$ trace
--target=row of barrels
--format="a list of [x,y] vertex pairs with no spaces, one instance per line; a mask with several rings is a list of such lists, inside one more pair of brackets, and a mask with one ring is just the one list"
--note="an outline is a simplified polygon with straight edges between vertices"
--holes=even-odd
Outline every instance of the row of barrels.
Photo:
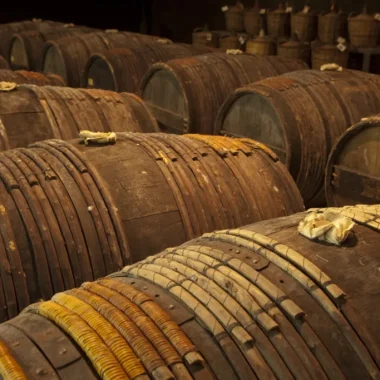
[[[352,71],[336,72],[323,72],[312,70],[303,70],[256,82],[234,92],[241,82],[250,82],[255,76],[270,76],[274,74],[273,64],[286,63],[278,70],[291,71],[291,65],[297,65],[299,61],[272,61],[247,55],[227,55],[219,52],[196,57],[156,64],[145,78],[142,94],[145,104],[136,97],[129,94],[59,87],[48,87],[22,86],[0,89],[0,111],[4,132],[1,137],[2,149],[24,147],[31,143],[50,138],[74,139],[81,129],[106,132],[124,131],[157,132],[156,117],[162,130],[179,133],[196,132],[252,138],[270,147],[286,165],[296,182],[307,205],[318,205],[325,204],[324,182],[327,159],[334,144],[346,129],[363,118],[380,113],[380,82],[377,76]],[[58,76],[13,71],[3,78],[16,82],[63,85]],[[225,80],[217,82],[213,80],[211,68],[225,74]],[[94,111],[95,106],[97,118],[90,121],[90,116]],[[246,68],[245,72],[232,70],[232,68]],[[209,77],[201,76],[210,67]],[[185,80],[190,74],[193,78],[191,82]],[[230,67],[229,77],[225,72]]]
[[58,28],[70,27],[70,25],[64,23],[46,20],[36,19],[31,20],[2,24],[0,26],[0,54],[7,59],[9,53],[12,36],[17,33],[31,32],[36,31],[43,33],[48,33]]
[[[0,309],[0,321],[14,317],[29,304],[41,299],[48,299],[55,293],[79,286],[84,282],[94,280],[121,269],[125,265],[137,261],[171,246],[175,246],[213,230],[238,227],[248,223],[291,214],[304,210],[302,199],[292,178],[273,152],[251,140],[242,140],[216,136],[191,135],[183,136],[129,132],[116,134],[116,142],[103,145],[83,144],[81,140],[64,141],[56,139],[37,142],[29,148],[13,149],[0,153],[0,303],[5,306]],[[93,122],[94,109],[87,120]]]
[[[308,205],[323,205],[325,201],[323,185],[327,159],[333,145],[345,130],[365,117],[380,113],[380,79],[376,75],[347,70],[341,71],[297,70],[297,65],[302,63],[277,57],[260,58],[248,55],[237,55],[214,53],[191,58],[154,64],[144,77],[139,93],[163,130],[178,133],[192,132],[250,138],[262,142],[274,150],[289,169]],[[291,62],[292,68],[288,67],[288,72],[277,77],[266,62],[277,64]],[[238,68],[245,64],[245,77],[236,78],[241,72]],[[247,79],[251,84],[241,86]],[[214,79],[217,73],[220,80]],[[234,70],[228,68],[232,63]],[[261,59],[265,66],[259,64]],[[261,80],[264,75],[269,77]]]
[[[195,57],[154,64],[145,76],[140,93],[162,130],[177,133],[195,132],[252,138],[265,144],[275,151],[288,168],[296,182],[307,205],[325,205],[324,179],[327,159],[332,147],[339,136],[349,127],[364,118],[380,112],[379,80],[377,76],[352,71],[326,72],[303,70],[285,74],[277,77],[259,80],[305,67],[302,62],[277,58],[260,58],[245,54],[210,53]],[[97,90],[78,90],[61,88],[24,90],[24,96],[18,98],[23,87],[19,87],[13,92],[0,94],[3,101],[3,123],[6,127],[20,117],[17,128],[13,128],[11,134],[14,141],[3,141],[3,149],[26,146],[30,143],[49,138],[75,139],[80,127],[68,126],[67,112],[62,114],[57,131],[56,115],[45,128],[39,128],[41,105],[47,120],[51,113],[55,114],[77,97],[85,107],[89,97],[99,96],[98,102],[104,102],[102,93]],[[9,72],[11,82],[26,81],[30,83],[63,85],[56,76],[22,72]],[[103,58],[99,56],[89,67],[93,77],[110,78],[102,68]],[[124,131],[123,124],[104,127],[86,120],[87,129],[95,131]],[[145,129],[126,127],[128,131],[156,132],[151,115]],[[119,99],[129,97],[123,94],[108,93],[105,98]],[[30,126],[26,134],[20,124],[25,122],[26,117]],[[33,113],[29,115],[22,112],[26,102]],[[174,45],[162,45],[162,51],[178,48]],[[137,75],[125,75],[124,78],[136,78],[143,75],[144,69]],[[218,81],[214,79],[216,71],[224,79]],[[60,105],[55,96],[67,99]],[[125,73],[120,65],[120,71],[111,71],[108,66],[108,72]],[[243,85],[251,83],[246,88],[238,89]],[[130,87],[137,87],[137,80]],[[78,117],[72,109],[69,113]],[[136,69],[140,67],[136,59]],[[125,61],[131,61],[128,55]]]
[[380,344],[378,291],[380,284],[378,269],[380,262],[378,246],[380,242],[379,226],[373,226],[372,220],[380,215],[380,206],[367,207],[359,206],[340,209],[317,209],[317,215],[333,212],[354,222],[353,232],[342,246],[328,245],[301,237],[296,227],[309,213],[303,213],[237,228],[214,232],[147,258],[107,277],[55,295],[49,301],[36,303],[25,309],[21,315],[0,325],[0,374],[5,378],[34,380],[44,375],[50,379],[200,379],[377,379],[380,375]]
[[[26,147],[30,144],[48,139],[61,139],[65,140],[77,138],[80,131],[85,130],[96,132],[159,132],[158,126],[156,121],[140,98],[133,94],[94,90],[78,89],[56,86],[17,85],[10,83],[0,83],[0,113],[1,123],[0,150]],[[28,73],[29,79],[41,76],[45,80],[49,78],[37,73]],[[21,72],[10,72],[15,75]],[[40,77],[39,84],[43,84]],[[53,75],[51,79],[57,79]]]
[[323,185],[327,160],[333,146],[338,138],[351,126],[366,117],[378,114],[380,110],[380,80],[378,76],[354,71],[332,72],[323,72],[312,70],[289,73],[277,78],[270,78],[247,86],[230,95],[221,108],[215,124],[215,132],[232,136],[248,137],[266,144],[278,154],[289,170],[296,182],[306,203],[320,205],[325,203],[325,194]]

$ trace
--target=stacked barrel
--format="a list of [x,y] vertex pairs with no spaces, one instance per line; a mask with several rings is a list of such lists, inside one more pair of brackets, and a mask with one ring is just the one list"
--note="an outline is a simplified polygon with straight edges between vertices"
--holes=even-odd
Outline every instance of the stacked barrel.
[[194,133],[212,134],[216,117],[220,107],[228,96],[238,88],[256,81],[291,71],[307,69],[307,65],[302,61],[276,57],[261,58],[248,54],[238,54],[212,53],[189,58],[173,60],[165,63],[157,63],[147,72],[142,82],[140,92],[141,96],[158,121],[162,130],[177,133]]
[[[204,45],[177,44],[159,37],[114,30],[102,31],[80,26],[36,20],[0,28],[5,58],[0,70],[0,323],[0,378],[35,379],[44,376],[53,379],[149,379],[312,379],[380,378],[380,344],[377,317],[380,206],[358,206],[304,211],[304,206],[340,206],[379,202],[380,189],[377,158],[379,147],[380,79],[376,76],[329,65],[326,71],[309,70],[303,54],[260,57],[234,49],[227,54]],[[260,29],[254,23],[265,17],[284,50],[306,45],[315,33],[316,15],[307,7],[299,14],[284,8],[262,13],[257,5],[244,15],[241,2],[226,10],[231,35],[221,39],[226,45],[243,36],[240,24],[245,21],[255,38]],[[355,226],[340,247],[301,236],[300,222],[314,216],[317,227],[326,214],[343,221]],[[283,42],[290,26],[300,34],[291,41]]]
[[13,317],[31,302],[50,298],[53,294],[102,277],[120,269],[126,264],[137,261],[170,246],[174,246],[213,230],[236,227],[251,222],[294,213],[303,209],[303,203],[295,184],[275,155],[265,147],[250,141],[242,141],[219,137],[127,133],[117,135],[117,143],[98,146],[90,146],[74,141],[51,140],[34,144],[32,148],[10,150],[0,154],[1,251],[1,282],[4,308],[0,310],[1,321]]
[[345,130],[363,118],[380,112],[380,81],[378,76],[354,71],[337,72],[333,71],[322,72],[315,70],[310,71],[304,70],[257,82],[238,90],[228,98],[220,110],[215,126],[215,132],[232,136],[245,136],[259,141],[267,145],[276,152],[289,169],[299,188],[306,204],[325,204],[323,187],[325,171],[328,156],[335,142]]
[[380,115],[363,118],[359,123],[358,122],[341,135],[332,149],[326,168],[325,189],[328,203],[333,206],[343,205],[351,205],[355,203],[372,204],[376,204],[380,202],[380,188],[378,155],[380,143],[380,136],[379,132],[380,122]]
[[[125,93],[121,94],[106,91],[77,89],[63,87],[3,84],[4,88],[0,90],[0,115],[2,123],[2,132],[0,138],[2,150],[28,146],[29,144],[47,139],[54,138],[66,140],[76,138],[81,130],[86,130],[94,132],[158,132],[158,127],[156,122],[140,98],[132,94]],[[45,77],[41,74],[33,73],[27,75],[32,79],[40,77],[44,79],[57,79],[54,75]]]
[[18,317],[0,325],[1,352],[0,367],[3,377],[12,376],[18,379],[33,379],[42,373],[50,378],[63,379],[79,373],[82,379],[104,378],[227,379],[291,379],[296,378],[343,379],[376,378],[380,376],[379,336],[377,291],[380,283],[377,275],[368,282],[368,275],[379,266],[379,251],[375,248],[380,242],[379,228],[373,226],[372,219],[379,216],[379,206],[317,210],[316,215],[332,212],[354,222],[353,232],[341,247],[323,244],[300,237],[296,227],[308,214],[304,213],[238,228],[214,232],[175,248],[168,249],[96,282],[86,282],[81,287],[54,295],[52,300],[31,305]]

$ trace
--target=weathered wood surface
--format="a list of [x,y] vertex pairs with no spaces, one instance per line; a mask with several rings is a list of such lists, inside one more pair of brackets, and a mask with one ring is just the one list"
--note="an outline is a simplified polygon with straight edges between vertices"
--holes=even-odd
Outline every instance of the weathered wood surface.
[[323,184],[324,174],[328,156],[334,143],[345,130],[362,118],[380,112],[380,80],[378,76],[349,70],[341,72],[322,72],[315,70],[304,70],[257,82],[238,90],[227,99],[221,108],[215,126],[215,133],[252,138],[265,144],[276,152],[289,169],[303,196],[306,204],[325,204]]
[[116,144],[97,146],[81,144],[77,141],[50,140],[34,144],[30,149],[15,149],[0,153],[0,257],[2,264],[0,268],[0,303],[6,307],[0,309],[0,320],[12,318],[27,305],[41,298],[48,299],[54,294],[117,271],[127,264],[217,229],[232,228],[252,222],[290,214],[303,210],[302,199],[290,175],[271,152],[253,142],[221,137],[191,135],[183,136],[159,134],[126,133],[118,135]]
[[74,36],[60,39],[56,41],[48,41],[45,45],[42,54],[42,72],[55,73],[63,77],[70,87],[80,87],[82,74],[89,59],[92,54],[103,52],[113,48],[129,48],[153,43],[154,42],[167,43],[171,41],[159,37],[128,32],[110,31],[104,32],[89,33],[84,35]]
[[109,50],[102,53],[93,54],[88,61],[83,73],[82,83],[82,87],[91,88],[98,88],[112,91],[137,93],[142,79],[146,73],[154,63],[163,62],[174,59],[189,57],[195,55],[212,52],[214,49],[201,45],[171,44],[152,43],[134,47],[129,49],[123,48]]
[[22,70],[13,71],[8,69],[0,69],[0,82],[9,82],[19,84],[31,84],[41,86],[65,86],[64,80],[59,76],[55,74],[43,74],[41,73]]
[[159,123],[162,130],[177,133],[193,132],[207,134],[212,134],[217,113],[224,100],[234,91],[238,88],[265,78],[296,70],[306,69],[307,65],[303,62],[279,57],[270,57],[262,58],[247,54],[240,54],[236,55],[221,53],[213,53],[199,56],[169,61],[165,63],[157,63],[147,72],[142,82],[140,93]]
[[[30,85],[20,85],[11,91],[0,91],[1,150],[25,147],[32,143],[48,139],[55,138],[67,140],[77,138],[80,130],[89,130],[95,132],[154,132],[158,131],[157,123],[142,101],[135,95],[125,93],[121,94],[100,90],[75,89],[64,87],[54,87],[48,86],[42,87]],[[55,80],[56,75],[47,76]],[[32,77],[41,75],[33,72]]]
[[41,32],[37,30],[22,32],[14,34],[11,39],[8,60],[12,69],[15,70],[22,70],[41,71],[41,63],[42,53],[45,43],[50,40],[57,40],[61,38],[88,33],[96,31],[96,29],[80,26],[68,25],[65,27],[61,27],[45,32]]
[[[353,219],[356,224],[347,240],[340,247],[306,239],[298,233],[297,228],[305,213],[258,223],[240,228],[215,232],[145,259],[105,278],[55,296],[49,301],[32,305],[19,316],[0,325],[0,340],[9,357],[0,356],[0,363],[12,360],[2,376],[12,372],[31,379],[38,378],[35,372],[37,364],[54,378],[66,379],[59,369],[59,364],[68,363],[70,376],[77,376],[80,370],[84,380],[113,373],[118,378],[213,379],[377,379],[380,375],[380,327],[378,323],[380,278],[379,224],[374,225],[371,220],[380,216],[380,206],[364,212],[361,207],[334,210]],[[72,364],[79,351],[82,367],[75,370]],[[68,353],[62,357],[56,355],[63,346]]]
[[9,57],[10,43],[13,35],[16,33],[28,31],[33,31],[48,32],[53,30],[64,26],[64,23],[35,19],[25,21],[10,23],[0,25],[0,55],[7,58]]
[[325,184],[326,194],[328,204],[332,206],[350,205],[359,203],[368,204],[375,204],[380,203],[380,164],[379,160],[380,144],[380,115],[362,121],[348,129],[338,140],[332,150],[327,164]]

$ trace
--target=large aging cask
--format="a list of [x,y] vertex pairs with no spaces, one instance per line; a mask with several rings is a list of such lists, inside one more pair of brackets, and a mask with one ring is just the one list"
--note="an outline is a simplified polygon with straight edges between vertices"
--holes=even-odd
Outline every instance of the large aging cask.
[[113,48],[129,48],[151,43],[155,42],[164,43],[170,42],[169,40],[154,36],[126,32],[110,31],[105,32],[89,33],[85,35],[72,36],[54,41],[48,41],[45,45],[42,54],[42,72],[53,73],[62,76],[71,87],[80,87],[82,74],[91,55],[97,53],[103,52]]
[[221,137],[190,135],[186,137],[162,134],[120,133],[115,144],[95,146],[81,144],[76,140],[69,142],[50,140],[34,144],[30,149],[16,149],[0,153],[0,209],[2,216],[0,220],[0,256],[2,263],[0,274],[1,298],[5,294],[0,311],[0,321],[13,317],[31,302],[50,298],[54,293],[78,286],[85,281],[91,281],[121,269],[125,265],[214,230],[237,227],[252,222],[279,216],[284,216],[303,210],[302,199],[291,177],[272,152],[255,142]]
[[224,100],[234,91],[238,88],[265,78],[278,75],[290,71],[306,69],[307,65],[300,61],[277,57],[265,58],[247,54],[237,54],[213,53],[155,64],[146,74],[142,82],[140,94],[150,108],[163,130],[178,133],[195,132],[205,134],[212,134],[217,113]]
[[112,91],[137,93],[141,82],[146,73],[154,63],[163,62],[174,59],[183,58],[204,53],[209,53],[216,49],[201,45],[171,44],[154,43],[135,47],[128,49],[125,48],[113,49],[100,53],[93,54],[90,58],[84,70],[83,74],[82,87],[93,88],[99,88]]
[[36,72],[27,71],[21,70],[14,71],[7,69],[0,69],[0,91],[2,87],[1,82],[9,82],[19,84],[32,84],[42,86],[65,86],[65,83],[62,78],[57,75],[53,74],[44,74]]
[[93,32],[95,31],[95,29],[68,24],[66,27],[58,28],[45,32],[36,31],[36,30],[17,33],[12,36],[10,44],[9,55],[9,61],[12,69],[17,70],[23,70],[40,71],[41,67],[41,62],[43,47],[48,40],[56,40],[65,37]]
[[16,33],[28,31],[37,31],[46,32],[54,30],[56,28],[61,28],[66,24],[58,22],[41,20],[37,19],[32,19],[34,20],[30,20],[5,24],[0,25],[0,54],[8,59],[9,55],[10,43],[13,35]]
[[132,94],[125,93],[121,94],[99,90],[89,90],[47,86],[43,87],[32,85],[19,85],[10,90],[0,91],[0,119],[1,123],[0,150],[25,147],[32,143],[47,139],[56,138],[66,140],[76,138],[80,130],[89,130],[95,132],[155,132],[159,130],[156,122],[140,98]]
[[96,377],[122,379],[214,379],[226,380],[249,379],[377,379],[380,375],[379,276],[380,256],[378,248],[380,241],[379,227],[371,221],[380,216],[380,206],[370,209],[356,208],[330,210],[345,215],[356,223],[348,240],[339,247],[306,239],[297,232],[297,226],[307,213],[208,234],[175,248],[170,248],[98,281],[85,283],[79,288],[56,294],[51,300],[34,304],[17,317],[0,326],[1,355],[0,361],[3,378],[13,374],[19,379],[37,379],[38,370],[53,379],[79,378],[86,380]]
[[371,204],[376,204],[380,203],[380,164],[379,160],[380,144],[380,115],[372,117],[365,118],[347,130],[338,140],[332,150],[327,164],[325,185],[327,201],[329,205],[336,206],[358,204],[356,203]]
[[332,72],[322,72],[315,70],[304,70],[264,80],[247,86],[238,90],[228,98],[221,108],[215,126],[215,132],[232,136],[252,138],[265,144],[276,152],[289,169],[299,188],[306,204],[325,203],[323,188],[324,174],[328,155],[334,143],[344,131],[363,117],[380,112],[380,80],[378,76],[354,71]]

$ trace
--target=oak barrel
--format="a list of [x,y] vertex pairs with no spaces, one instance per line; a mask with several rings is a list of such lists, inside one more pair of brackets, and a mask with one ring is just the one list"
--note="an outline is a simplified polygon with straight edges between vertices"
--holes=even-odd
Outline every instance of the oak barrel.
[[63,27],[65,24],[60,22],[48,21],[37,19],[32,19],[34,20],[29,20],[18,22],[9,23],[0,25],[0,55],[1,55],[7,58],[9,57],[10,44],[12,36],[16,33],[27,31],[37,31],[46,32],[51,31],[57,28]]
[[[158,128],[156,122],[140,98],[132,94],[125,93],[121,94],[99,90],[89,90],[47,86],[43,87],[32,85],[19,85],[9,91],[6,87],[5,91],[0,91],[0,118],[2,131],[0,141],[0,150],[25,147],[32,143],[53,138],[57,138],[66,140],[76,138],[80,130],[89,130],[95,132],[156,132]],[[33,72],[33,76],[42,75]]]
[[65,83],[62,78],[57,75],[53,74],[44,74],[36,72],[27,71],[21,70],[14,71],[7,69],[0,69],[0,89],[1,87],[1,82],[9,82],[17,84],[30,84],[42,86],[65,86]]
[[[309,214],[303,213],[233,229],[206,234],[201,238],[164,251],[98,281],[85,283],[78,288],[56,294],[50,301],[33,304],[18,317],[0,325],[1,356],[0,363],[3,377],[13,375],[20,379],[37,379],[36,371],[54,380],[79,377],[84,380],[99,378],[132,379],[213,379],[226,380],[249,379],[377,379],[380,375],[380,328],[378,323],[380,278],[377,274],[380,263],[379,247],[380,241],[379,226],[373,226],[371,220],[379,216],[380,206],[369,208],[358,207],[330,210],[335,215],[341,214],[354,224],[352,233],[340,247],[306,239],[297,232],[297,225]],[[329,210],[317,210],[319,216]]]
[[380,112],[380,80],[378,76],[349,70],[341,72],[323,72],[315,70],[303,70],[264,80],[247,86],[230,95],[221,108],[215,124],[215,133],[241,137],[245,136],[264,143],[276,152],[289,169],[298,186],[306,204],[325,203],[323,195],[324,172],[328,156],[333,144],[345,130],[363,117]]
[[63,77],[68,85],[72,87],[80,87],[82,73],[91,55],[95,53],[99,53],[114,48],[129,48],[156,41],[164,43],[170,42],[169,40],[154,36],[125,32],[111,31],[105,32],[90,33],[83,35],[73,36],[60,39],[56,41],[48,41],[45,45],[42,54],[42,71],[48,73],[54,73]]
[[8,69],[10,68],[7,60],[2,56],[0,56],[0,69]]
[[285,72],[307,68],[306,64],[300,61],[287,60],[283,58],[271,57],[271,60],[247,54],[237,54],[214,53],[193,57],[169,61],[165,63],[157,63],[147,72],[142,82],[140,93],[158,121],[160,126],[163,130],[178,133],[194,132],[206,134],[212,134],[217,113],[224,100],[235,90],[243,85]]
[[[6,301],[1,301],[0,320],[13,317],[27,305],[41,298],[48,299],[55,293],[107,275],[128,264],[217,229],[234,228],[248,223],[290,214],[303,210],[302,200],[294,181],[274,153],[255,141],[196,135],[180,136],[161,134],[119,133],[115,143],[106,145],[85,145],[77,141],[49,140],[32,145],[29,149],[15,149],[0,153],[0,223],[1,285],[5,292]],[[3,277],[8,267],[10,271]]]
[[44,45],[49,40],[57,40],[61,38],[93,32],[95,31],[95,29],[84,27],[77,27],[73,25],[67,25],[66,27],[58,28],[48,32],[30,31],[17,33],[12,36],[10,43],[9,60],[11,68],[15,70],[21,70],[40,71],[41,67],[41,57]]
[[213,51],[213,49],[203,45],[167,44],[154,43],[128,49],[122,48],[109,50],[102,53],[93,54],[88,61],[83,73],[82,83],[82,87],[93,88],[99,88],[112,91],[137,93],[142,78],[145,74],[154,63],[163,62],[174,59],[187,57]]
[[363,118],[363,120],[348,129],[338,140],[332,150],[327,164],[325,185],[327,201],[330,206],[350,205],[358,203],[367,204],[375,204],[380,203],[380,169],[378,157],[380,149],[380,115],[372,117]]

